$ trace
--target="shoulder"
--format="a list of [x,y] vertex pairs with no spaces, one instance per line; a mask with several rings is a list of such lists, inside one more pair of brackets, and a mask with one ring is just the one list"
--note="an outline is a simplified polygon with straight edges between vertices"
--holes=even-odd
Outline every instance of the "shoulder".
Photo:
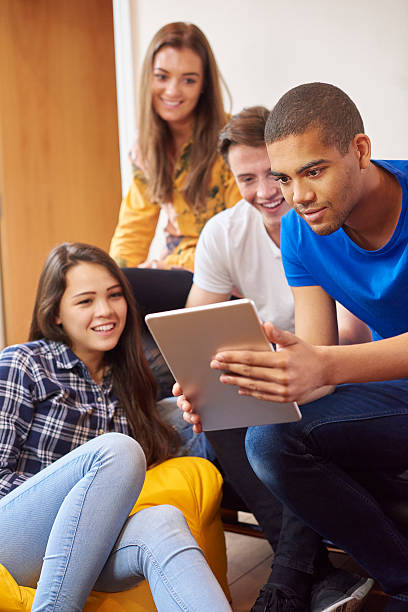
[[371,160],[374,164],[383,168],[398,176],[399,175],[406,177],[408,177],[408,160]]
[[53,369],[55,364],[64,361],[69,357],[70,352],[67,346],[62,343],[41,339],[35,341],[9,346],[2,350],[0,354],[0,366],[5,367],[20,368],[21,370],[34,376],[38,369],[49,368],[51,364]]
[[7,381],[16,383],[25,379],[33,380],[38,376],[39,367],[44,349],[44,341],[40,340],[38,341],[8,346],[0,352],[0,369],[1,373],[0,377],[3,382]]
[[203,229],[201,235],[221,234],[225,235],[233,231],[238,221],[241,227],[244,217],[247,218],[250,213],[249,209],[252,208],[246,201],[242,199],[236,205],[231,208],[226,209],[216,214],[208,220]]
[[315,233],[303,219],[292,209],[282,218],[281,227],[281,251],[283,259],[288,259],[292,256],[301,256],[306,253],[310,256],[311,250],[318,249],[324,243],[331,242],[336,242],[338,232],[325,236],[321,236]]
[[237,222],[241,226],[244,221],[251,221],[258,218],[259,214],[245,199],[242,199],[231,208],[225,210],[213,217],[210,221],[221,226],[229,227],[235,225]]
[[[292,242],[297,242],[300,236],[308,227],[306,223],[302,221],[293,209],[291,209],[282,217],[281,224],[281,249],[283,249],[282,245],[286,245]],[[302,227],[305,225],[307,227]]]
[[408,160],[371,160],[374,165],[393,174],[400,184],[403,191],[404,199],[406,202],[408,195]]
[[13,345],[8,346],[1,351],[0,356],[1,360],[4,361],[6,360],[11,361],[25,362],[35,358],[40,354],[42,354],[46,349],[47,351],[45,339],[36,341]]

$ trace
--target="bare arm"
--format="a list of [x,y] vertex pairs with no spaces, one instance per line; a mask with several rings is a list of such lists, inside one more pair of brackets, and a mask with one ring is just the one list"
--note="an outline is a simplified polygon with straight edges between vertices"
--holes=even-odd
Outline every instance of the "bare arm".
[[339,344],[343,345],[350,344],[357,344],[372,341],[372,336],[369,327],[350,312],[345,307],[338,303],[336,303],[339,334]]
[[307,287],[292,287],[292,291],[295,303],[295,332],[297,336],[306,342],[316,345],[329,345],[338,344],[338,331],[336,309],[336,303],[320,286],[309,286]]
[[332,299],[319,287],[300,287],[295,289],[296,335],[278,329],[269,323],[265,324],[265,331],[270,341],[275,342],[280,350],[274,353],[247,351],[228,351],[216,355],[211,365],[215,369],[228,370],[231,374],[221,374],[220,381],[239,387],[239,393],[268,400],[305,402],[320,396],[326,386],[328,392],[337,384],[356,382],[367,382],[408,377],[408,333],[384,340],[351,345],[337,346],[337,322],[335,305]]
[[191,307],[205,305],[219,302],[226,301],[230,298],[231,294],[229,293],[223,293],[223,294],[212,292],[202,289],[193,283],[188,296],[186,303],[186,307]]

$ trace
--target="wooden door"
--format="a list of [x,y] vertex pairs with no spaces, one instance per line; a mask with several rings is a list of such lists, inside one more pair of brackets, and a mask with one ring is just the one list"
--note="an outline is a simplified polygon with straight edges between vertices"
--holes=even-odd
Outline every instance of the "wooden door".
[[36,286],[45,257],[52,247],[64,241],[84,241],[107,249],[116,223],[121,195],[113,29],[112,0],[0,0],[0,191],[2,203],[0,227],[5,339],[7,344],[26,341]]

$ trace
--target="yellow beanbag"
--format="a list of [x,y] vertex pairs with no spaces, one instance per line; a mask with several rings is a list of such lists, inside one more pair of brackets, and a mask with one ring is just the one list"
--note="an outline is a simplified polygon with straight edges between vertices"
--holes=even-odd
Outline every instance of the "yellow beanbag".
[[[224,534],[219,514],[221,495],[222,478],[217,469],[207,460],[195,457],[181,457],[169,460],[148,470],[142,491],[136,504],[132,510],[131,514],[148,507],[166,503],[175,506],[182,511],[197,542],[202,549],[211,568],[229,599],[230,597],[226,579],[227,563]],[[142,582],[130,590],[117,593],[106,593],[91,591],[83,612],[148,612],[156,610],[147,581]],[[0,612],[30,611],[35,592],[32,588],[19,586],[4,566],[0,565]]]

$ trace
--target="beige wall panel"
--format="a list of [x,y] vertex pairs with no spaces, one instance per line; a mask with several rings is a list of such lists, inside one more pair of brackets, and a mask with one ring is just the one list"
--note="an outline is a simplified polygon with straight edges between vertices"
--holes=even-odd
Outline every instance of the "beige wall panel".
[[112,0],[0,0],[0,151],[2,206],[1,229],[1,253],[6,336],[7,344],[26,340],[36,285],[44,259],[51,248],[62,241],[85,241],[107,248],[116,222],[121,194],[113,35]]

